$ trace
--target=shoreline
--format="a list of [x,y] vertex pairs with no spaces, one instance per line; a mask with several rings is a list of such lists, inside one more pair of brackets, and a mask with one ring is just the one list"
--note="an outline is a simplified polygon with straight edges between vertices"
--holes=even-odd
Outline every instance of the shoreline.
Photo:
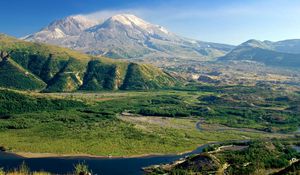
[[[186,154],[191,154],[195,151],[201,147],[212,144],[224,143],[222,142],[217,142],[212,141],[203,144],[199,144],[195,149],[191,150],[184,151],[179,153],[165,153],[167,154],[159,153],[152,153],[136,155],[122,156],[108,156],[110,155],[105,156],[101,155],[83,154],[68,154],[48,153],[42,153],[22,152],[18,152],[4,151],[0,151],[1,154],[1,152],[13,155],[18,156],[21,158],[29,159],[40,158],[78,158],[103,159],[121,159],[140,158],[158,157],[163,156],[180,156]],[[247,139],[245,140],[229,140],[225,142],[247,142],[251,140]]]
[[[94,159],[92,158],[107,159],[112,159],[141,158],[157,157],[162,156],[180,156],[182,155],[191,153],[195,151],[201,147],[212,144],[222,143],[224,142],[218,142],[210,141],[210,142],[202,144],[200,144],[193,149],[194,150],[189,150],[178,153],[165,153],[167,154],[159,153],[153,153],[136,155],[122,156],[109,156],[86,154],[67,154],[47,153],[40,153],[22,152],[18,152],[2,151],[2,152],[15,155],[24,158],[29,158],[27,159],[34,158],[89,158]],[[250,141],[247,139],[245,140],[227,140],[230,142],[245,142]]]
[[156,157],[161,156],[179,156],[181,155],[190,153],[205,145],[209,144],[211,143],[206,143],[208,144],[202,144],[198,145],[195,149],[182,152],[178,153],[171,153],[167,154],[159,153],[153,153],[136,155],[122,156],[106,156],[87,154],[67,154],[47,153],[42,153],[22,152],[16,152],[4,151],[0,151],[8,154],[12,154],[18,156],[22,158],[28,159],[35,158],[89,158],[94,159],[92,158],[107,159],[113,159],[140,158]]

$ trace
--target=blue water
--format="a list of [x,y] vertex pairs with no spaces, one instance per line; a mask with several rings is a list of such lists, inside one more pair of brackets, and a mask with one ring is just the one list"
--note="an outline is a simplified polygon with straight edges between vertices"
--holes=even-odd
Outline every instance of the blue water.
[[299,153],[300,153],[300,146],[293,146],[294,149]]
[[5,170],[12,169],[17,167],[24,162],[29,166],[30,170],[35,171],[43,170],[49,172],[56,174],[62,174],[71,173],[75,164],[85,162],[93,172],[93,174],[104,175],[138,175],[143,174],[142,168],[147,166],[159,164],[168,163],[193,154],[197,154],[202,152],[203,148],[207,147],[207,145],[204,145],[189,153],[184,154],[180,155],[174,155],[156,156],[137,158],[114,158],[110,159],[104,158],[90,158],[80,157],[58,158],[23,158],[10,153],[0,152],[0,167],[4,167]]

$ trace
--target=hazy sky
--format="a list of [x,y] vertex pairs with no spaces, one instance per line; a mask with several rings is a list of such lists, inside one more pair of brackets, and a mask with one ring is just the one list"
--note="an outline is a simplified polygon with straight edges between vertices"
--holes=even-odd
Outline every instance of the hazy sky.
[[0,32],[19,37],[38,31],[52,21],[58,19],[71,15],[78,14],[86,14],[98,18],[119,13],[132,13],[152,23],[158,24],[165,27],[169,30],[183,36],[200,40],[234,44],[238,44],[252,38],[255,39],[276,41],[285,39],[300,38],[300,0],[1,0],[0,11]]

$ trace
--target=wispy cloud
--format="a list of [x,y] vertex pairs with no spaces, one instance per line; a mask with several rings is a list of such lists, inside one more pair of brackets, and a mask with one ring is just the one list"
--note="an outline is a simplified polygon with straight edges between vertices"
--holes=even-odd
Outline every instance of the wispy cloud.
[[216,7],[212,7],[208,8],[195,5],[196,6],[190,6],[183,8],[173,6],[169,7],[164,5],[156,7],[151,9],[143,8],[139,8],[112,10],[103,10],[90,13],[85,15],[91,18],[98,19],[103,19],[107,18],[116,14],[124,13],[128,13],[143,17],[152,18],[156,18],[160,20],[179,20],[189,18],[195,18],[193,19],[202,18],[212,18],[241,17],[255,17],[260,16],[265,17],[269,16],[274,17],[293,17],[296,15],[300,15],[300,2],[294,1],[291,3],[286,3],[286,1],[280,0],[267,0],[263,1],[253,1],[253,3],[237,4],[238,5],[232,4],[227,5],[225,4]]
[[108,18],[117,14],[133,14],[139,16],[143,16],[145,15],[147,10],[143,9],[123,9],[119,10],[103,10],[94,12],[87,14],[81,14],[91,19],[98,20],[104,20]]
[[[163,4],[156,7],[148,8],[142,7],[128,8],[116,10],[103,10],[95,12],[89,14],[85,14],[87,17],[99,20],[104,20],[116,14],[124,13],[128,13],[136,15],[152,23],[161,25],[176,33],[189,37],[204,40],[237,44],[250,38],[276,40],[291,38],[300,38],[300,33],[296,32],[300,27],[300,1],[286,0],[258,0],[248,1],[246,0],[239,3],[223,3],[208,7],[195,3],[182,7],[163,5]],[[219,31],[221,27],[223,31]]]

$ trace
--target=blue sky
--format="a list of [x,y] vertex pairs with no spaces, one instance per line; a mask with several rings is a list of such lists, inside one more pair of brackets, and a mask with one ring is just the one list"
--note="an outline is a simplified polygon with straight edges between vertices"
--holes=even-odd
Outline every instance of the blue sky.
[[300,0],[1,0],[0,13],[0,32],[19,37],[35,32],[50,23],[51,21],[75,14],[84,14],[98,18],[104,15],[111,15],[119,13],[132,13],[150,22],[164,26],[169,30],[183,36],[200,40],[234,44],[238,44],[252,38],[256,39],[276,41],[285,39],[300,38]]

